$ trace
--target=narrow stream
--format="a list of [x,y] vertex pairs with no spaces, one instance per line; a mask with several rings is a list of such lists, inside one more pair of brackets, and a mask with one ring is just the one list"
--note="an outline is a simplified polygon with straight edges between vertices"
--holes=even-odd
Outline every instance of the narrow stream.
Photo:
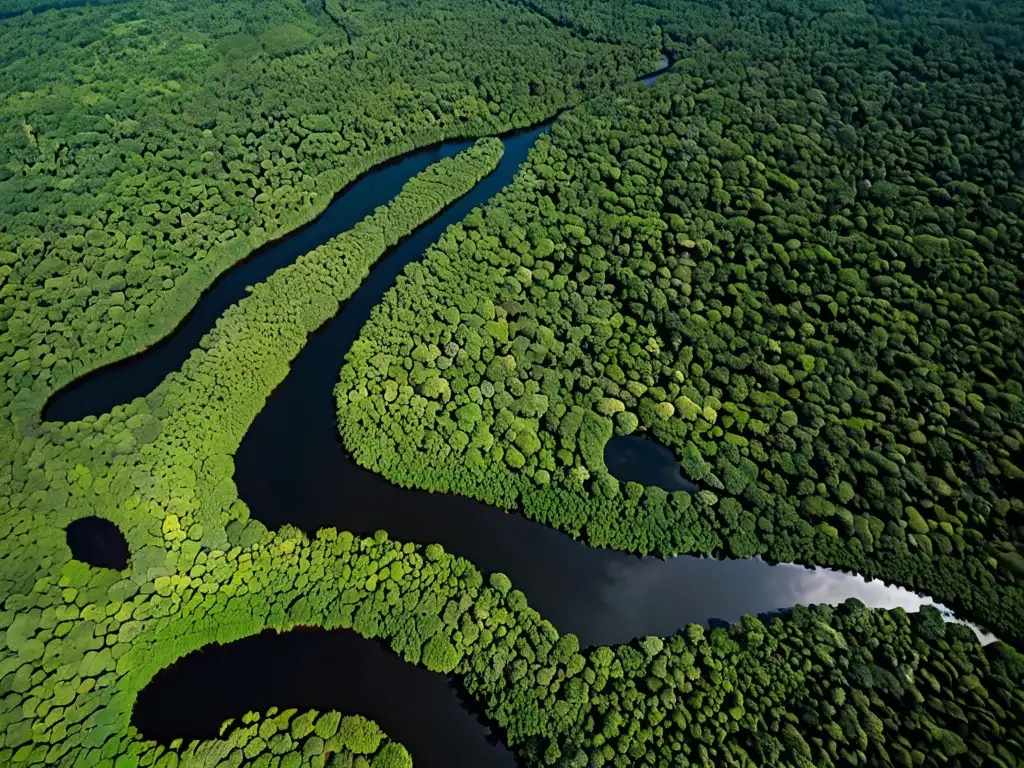
[[[467,498],[403,489],[354,464],[338,438],[333,390],[343,358],[375,306],[404,266],[419,257],[443,230],[507,183],[536,136],[525,134],[506,144],[506,162],[471,195],[399,245],[376,268],[338,315],[312,336],[247,433],[235,457],[235,480],[254,517],[275,529],[288,522],[311,532],[330,525],[366,536],[383,527],[394,540],[442,543],[447,551],[466,557],[484,572],[503,571],[528,597],[530,604],[561,631],[577,633],[583,646],[623,643],[647,634],[668,635],[689,623],[712,624],[735,621],[743,614],[770,613],[796,604],[837,603],[854,596],[875,607],[903,607],[910,611],[932,602],[906,590],[849,574],[785,564],[772,566],[760,560],[721,560],[683,556],[666,561],[588,547],[565,534]],[[648,440],[637,438],[609,444],[609,465],[648,464],[644,481],[677,490],[691,490],[670,450]],[[447,692],[435,700],[410,702],[396,738],[414,731],[424,710],[436,718],[451,710]],[[462,745],[458,766],[497,766],[512,757],[480,759],[486,728],[482,725],[479,741]],[[197,691],[205,674],[220,674],[204,664],[180,678],[185,688]],[[464,734],[464,720],[455,717],[436,737],[449,743]],[[430,750],[412,751],[418,766],[435,767]],[[276,666],[278,655],[267,650],[260,662]],[[404,677],[382,683],[400,688]]]
[[[470,147],[474,139],[450,140],[401,155],[372,168],[337,193],[321,216],[281,237],[267,243],[220,275],[198,300],[185,318],[159,341],[136,354],[104,366],[73,380],[48,398],[41,415],[44,421],[70,422],[106,412],[152,392],[169,373],[180,368],[225,310],[247,296],[246,287],[263,281],[276,271],[356,224],[380,206],[390,202],[409,179],[432,164]],[[538,135],[548,131],[556,116],[536,126],[504,134],[505,154],[496,172],[484,180],[451,209],[466,212],[484,203],[509,183]],[[463,218],[465,213],[453,218],[450,210],[415,233],[419,253],[449,225]],[[383,269],[384,276],[369,280],[349,302],[379,297],[409,259],[393,269]],[[672,65],[670,59],[664,55],[660,68],[638,79],[650,85]],[[425,229],[434,234],[430,241],[420,236]]]
[[292,263],[299,257],[352,227],[380,206],[389,202],[409,179],[432,164],[472,146],[473,140],[459,140],[433,145],[396,158],[373,168],[339,192],[319,217],[279,239],[269,242],[223,273],[200,298],[188,315],[159,342],[135,355],[102,367],[73,381],[50,397],[43,410],[43,419],[47,421],[77,421],[88,415],[98,415],[150,393],[172,371],[179,369],[224,311],[247,295],[246,287],[265,281],[274,271]]

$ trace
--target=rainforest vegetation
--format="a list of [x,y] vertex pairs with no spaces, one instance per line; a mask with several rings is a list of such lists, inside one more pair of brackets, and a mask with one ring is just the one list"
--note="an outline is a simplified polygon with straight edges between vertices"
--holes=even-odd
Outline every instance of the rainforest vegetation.
[[[156,673],[194,650],[264,632],[316,626],[384,641],[405,660],[456,679],[529,766],[743,765],[1020,766],[1024,750],[1022,542],[1021,191],[1022,10],[1015,4],[917,0],[866,5],[817,0],[641,3],[479,0],[404,2],[118,2],[19,14],[48,4],[6,0],[0,13],[0,113],[0,766],[409,766],[416,757],[355,710],[241,712],[214,740],[154,743],[130,724],[136,695]],[[352,349],[336,391],[342,437],[359,462],[399,483],[485,498],[602,545],[638,552],[727,554],[842,566],[923,589],[997,630],[1006,641],[985,646],[935,613],[798,607],[781,617],[586,650],[539,615],[508,579],[429,546],[323,528],[313,536],[253,521],[233,482],[233,452],[310,334],[336,313],[388,247],[470,189],[498,163],[502,144],[492,137],[424,171],[366,220],[274,274],[223,315],[185,364],[147,397],[76,423],[40,421],[48,394],[91,369],[136,352],[171,331],[210,281],[257,246],[313,217],[348,180],[385,159],[449,136],[493,136],[564,110],[506,193],[450,230],[387,298]],[[701,493],[669,493],[613,480],[602,464],[603,446],[613,434],[651,434],[673,450]],[[123,570],[74,559],[64,529],[93,515],[116,525],[129,545]],[[666,49],[675,68],[652,88],[625,83],[653,67]]]

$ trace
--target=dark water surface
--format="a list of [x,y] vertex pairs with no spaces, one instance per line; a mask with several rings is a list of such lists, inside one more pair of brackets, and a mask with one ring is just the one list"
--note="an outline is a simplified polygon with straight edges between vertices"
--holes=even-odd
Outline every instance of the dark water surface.
[[180,368],[225,310],[248,295],[246,288],[263,281],[278,269],[293,263],[297,258],[351,228],[381,205],[388,203],[409,179],[435,162],[454,155],[472,145],[472,139],[446,142],[415,151],[375,167],[344,188],[319,217],[285,236],[261,247],[217,278],[179,325],[159,342],[135,355],[102,367],[72,382],[51,396],[43,410],[45,421],[77,421],[88,415],[98,415],[150,393],[171,372]]
[[666,72],[671,65],[672,62],[670,58],[667,54],[663,54],[662,58],[657,69],[647,74],[638,79],[647,85],[652,85],[660,76]]
[[74,520],[66,528],[66,540],[74,558],[97,567],[124,570],[127,566],[130,554],[128,542],[116,524],[103,518],[91,516]]
[[700,490],[698,486],[681,474],[680,466],[671,450],[650,438],[630,435],[611,438],[606,445],[604,454],[605,464],[609,472],[620,481],[632,481],[643,485],[656,486],[668,492],[681,491],[695,493]]
[[[334,318],[312,336],[245,436],[235,458],[235,481],[253,516],[274,529],[288,522],[310,532],[329,525],[365,536],[384,528],[392,539],[424,543],[441,542],[447,551],[466,557],[484,572],[503,571],[527,596],[531,605],[563,632],[574,632],[584,646],[623,643],[647,634],[668,635],[689,623],[732,622],[744,614],[772,612],[799,603],[838,603],[853,595],[876,607],[902,605],[913,611],[925,601],[910,592],[850,575],[789,565],[771,566],[761,561],[681,557],[666,561],[591,548],[562,533],[467,498],[400,488],[353,463],[338,439],[333,390],[344,355],[402,266],[419,257],[445,228],[508,183],[536,135],[525,134],[507,142],[503,165],[458,205],[396,247]],[[451,722],[436,726],[435,738],[451,743],[458,738],[458,766],[497,766],[496,758],[479,756],[488,731],[480,724],[478,737],[462,742],[471,714],[451,709],[448,693],[428,700],[409,697],[393,715],[402,722],[392,734],[401,741],[418,726],[422,711]],[[640,469],[649,482],[692,490],[669,449],[641,438],[610,443],[607,457],[611,466]],[[220,681],[218,668],[184,662],[179,683],[194,691],[202,690],[208,677]],[[286,652],[268,653],[260,663],[288,665]],[[441,768],[427,754],[412,750],[416,765]],[[338,677],[339,707],[356,705],[344,694],[344,675]],[[385,684],[401,690],[405,679],[403,672]],[[324,641],[325,669],[329,668],[330,644]],[[352,665],[362,664],[361,654],[350,659]],[[298,691],[305,684],[296,679],[293,684]]]
[[[267,243],[217,277],[178,326],[153,345],[132,356],[104,366],[78,378],[51,395],[43,407],[42,420],[69,422],[100,414],[152,392],[169,373],[180,368],[225,310],[248,295],[246,287],[262,282],[275,271],[346,230],[394,198],[405,182],[433,163],[470,147],[473,139],[447,141],[416,150],[377,165],[338,192],[323,213],[314,220],[273,241]],[[549,130],[553,117],[539,126],[503,135],[506,155],[497,171],[452,207],[464,212],[484,203],[509,183],[538,135]],[[446,226],[464,217],[444,214],[414,234],[417,245],[403,250],[411,255],[396,266],[379,269],[375,290],[365,283],[350,304],[359,297],[378,297],[408,260],[421,253],[426,244],[436,239]],[[649,86],[672,65],[670,59],[664,55],[659,69],[638,79]],[[53,5],[60,8],[88,4],[71,1],[69,6]],[[425,230],[433,234],[428,241],[421,235]]]
[[133,720],[144,725],[144,735],[166,743],[186,733],[195,738],[217,738],[219,724],[229,718],[237,718],[248,711],[264,712],[271,707],[326,710],[336,709],[345,714],[360,714],[374,721],[392,738],[404,744],[413,757],[415,766],[512,768],[517,764],[512,754],[461,703],[458,692],[445,676],[408,664],[381,644],[350,632],[297,629],[284,634],[268,632],[227,645],[205,648],[157,675],[138,698]]

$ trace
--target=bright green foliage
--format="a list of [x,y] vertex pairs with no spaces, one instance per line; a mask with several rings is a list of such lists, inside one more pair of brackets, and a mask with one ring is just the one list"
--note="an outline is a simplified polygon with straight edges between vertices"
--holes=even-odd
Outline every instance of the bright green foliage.
[[[225,314],[180,372],[173,373],[149,399],[79,424],[45,425],[40,435],[13,441],[16,427],[8,420],[0,445],[8,453],[3,480],[12,493],[0,497],[0,579],[8,596],[0,623],[6,630],[0,658],[14,688],[0,725],[6,734],[0,764],[51,765],[65,757],[76,765],[94,763],[100,754],[118,754],[122,764],[163,749],[138,739],[127,723],[135,693],[162,667],[210,642],[228,642],[272,627],[283,631],[296,623],[353,628],[352,614],[339,611],[338,595],[347,588],[363,590],[365,624],[381,628],[381,617],[373,615],[371,596],[400,588],[393,578],[374,589],[368,562],[353,570],[353,536],[329,530],[313,543],[291,526],[273,536],[249,517],[234,488],[232,454],[268,394],[282,378],[310,332],[333,315],[384,250],[466,192],[497,165],[503,151],[500,141],[486,138],[460,154],[431,166],[408,182],[393,201],[356,226],[278,272]],[[121,574],[71,561],[60,526],[98,510],[121,527],[133,551],[129,568]],[[187,765],[218,765],[235,751],[258,764],[270,742],[239,729],[220,739],[181,747],[181,758]],[[340,715],[333,713],[299,715],[287,729],[292,743],[274,747],[295,756],[335,737]],[[317,590],[315,599],[297,600],[296,578],[312,559],[312,570],[335,584],[334,590]],[[388,550],[409,558],[404,573],[423,573],[423,556],[381,537],[368,540],[382,558]],[[363,734],[351,751],[373,756],[384,738],[376,726],[361,720]],[[447,640],[436,645],[431,660],[447,672],[462,654]],[[440,552],[423,588],[433,589],[433,578],[447,579],[452,558]],[[144,437],[125,452],[118,448],[126,429]],[[64,715],[45,728],[31,727],[55,707]],[[58,658],[61,672],[41,666]],[[88,717],[87,737],[78,726]],[[391,749],[383,760],[400,760]]]
[[439,635],[433,635],[424,646],[421,659],[424,666],[433,671],[447,674],[454,670],[460,659],[459,650],[445,638]]
[[408,752],[402,745],[392,742],[385,745],[373,759],[371,763],[371,768],[412,768],[413,764],[412,758]]
[[338,736],[343,746],[355,753],[362,754],[372,754],[378,750],[382,737],[382,733],[376,724],[359,715],[345,717],[341,720]]
[[[360,755],[368,758],[373,766],[411,768],[409,752],[400,744],[387,740],[375,723],[359,718],[362,727],[368,735],[354,747],[342,738],[325,739],[309,731],[302,738],[280,737],[281,732],[295,731],[296,721],[309,718],[330,718],[336,723],[343,718],[336,712],[319,713],[314,710],[298,713],[294,709],[278,713],[273,710],[266,715],[250,711],[237,721],[225,721],[218,739],[204,742],[194,742],[168,752],[179,758],[178,766],[221,766],[238,765],[239,757],[245,758],[241,764],[253,766],[267,764],[261,761],[280,760],[280,768],[303,768],[324,767],[326,754],[337,765],[353,766]],[[142,760],[153,760],[163,751],[148,744],[141,744],[131,753],[118,757],[115,765],[130,767],[147,764]]]
[[[414,148],[456,136],[491,135],[537,122],[614,82],[632,79],[658,58],[659,36],[648,30],[641,45],[627,47],[574,36],[525,7],[499,0],[466,0],[455,14],[443,1],[375,3],[223,0],[215,3],[142,1],[101,3],[84,7],[0,20],[0,284],[5,311],[0,318],[0,408],[14,408],[31,419],[49,393],[92,368],[141,350],[172,330],[215,277],[265,241],[284,234],[320,213],[339,189],[372,166]],[[35,0],[1,0],[0,13],[33,5]]]
[[500,593],[504,596],[508,593],[511,588],[511,582],[506,574],[498,572],[490,574],[489,580],[489,584]]

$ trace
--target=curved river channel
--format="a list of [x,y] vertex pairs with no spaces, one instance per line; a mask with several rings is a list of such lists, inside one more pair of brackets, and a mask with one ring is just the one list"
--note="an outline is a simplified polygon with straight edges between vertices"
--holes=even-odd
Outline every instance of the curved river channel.
[[[384,528],[394,540],[441,543],[447,551],[466,557],[485,573],[501,570],[560,631],[577,633],[582,646],[623,643],[649,634],[668,635],[689,623],[735,622],[742,614],[771,613],[797,604],[836,603],[855,596],[871,606],[916,609],[932,600],[855,575],[760,561],[681,557],[665,561],[592,548],[544,526],[469,499],[402,489],[353,464],[338,439],[332,390],[346,352],[376,305],[406,264],[420,257],[444,230],[508,185],[536,140],[551,123],[504,137],[505,154],[498,168],[467,195],[387,253],[336,317],[314,333],[248,432],[235,458],[237,487],[255,517],[274,529],[287,522],[311,532],[328,525],[365,535]],[[371,717],[412,752],[417,768],[515,766],[514,758],[446,678],[407,664],[378,644],[345,632],[297,631],[282,635],[267,634],[197,652],[160,673],[140,696],[132,720],[144,735],[167,742],[174,738],[212,738],[224,719],[272,706],[334,708]],[[222,276],[171,336],[145,352],[87,375],[58,393],[47,406],[48,419],[73,420],[146,394],[183,361],[226,308],[245,296],[245,289],[347,228],[393,197],[408,179],[432,163],[468,147],[470,141],[453,141],[407,154],[366,174],[340,194],[316,221],[261,249]],[[619,476],[691,491],[667,449],[636,439],[609,443],[607,465]]]

